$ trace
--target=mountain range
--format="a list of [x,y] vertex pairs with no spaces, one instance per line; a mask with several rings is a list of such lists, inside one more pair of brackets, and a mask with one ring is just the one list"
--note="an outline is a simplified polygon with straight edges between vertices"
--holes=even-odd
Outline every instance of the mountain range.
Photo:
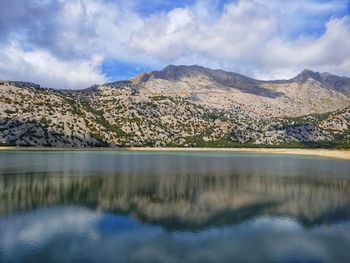
[[316,72],[306,69],[290,80],[278,80],[264,81],[251,78],[235,73],[198,66],[179,66],[169,65],[162,70],[143,73],[128,80],[97,85],[81,90],[60,90],[41,87],[33,83],[13,81],[0,81],[0,144],[7,145],[65,147],[112,146],[146,146],[221,147],[349,147],[350,133],[350,78]]

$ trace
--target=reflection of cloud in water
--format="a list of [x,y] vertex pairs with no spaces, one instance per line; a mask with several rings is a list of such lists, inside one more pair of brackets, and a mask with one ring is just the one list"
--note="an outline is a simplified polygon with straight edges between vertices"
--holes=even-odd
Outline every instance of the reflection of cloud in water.
[[87,209],[79,207],[66,207],[64,208],[55,208],[35,210],[29,213],[21,213],[8,216],[0,219],[0,240],[1,248],[6,248],[13,253],[20,246],[32,246],[38,248],[51,241],[49,240],[60,235],[65,235],[72,232],[76,235],[82,235],[95,238],[99,235],[92,226],[97,223],[101,216],[101,213],[92,212]]
[[46,260],[54,259],[66,262],[79,258],[81,262],[87,261],[96,262],[124,262],[128,260],[132,262],[220,262],[232,259],[245,262],[256,261],[263,262],[294,260],[302,259],[306,261],[318,260],[323,261],[346,262],[350,255],[350,221],[328,226],[317,226],[305,229],[294,219],[282,217],[271,217],[265,216],[253,219],[240,224],[222,227],[215,227],[197,232],[168,232],[157,226],[140,224],[130,217],[105,214],[78,207],[57,207],[16,214],[0,219],[0,261],[22,260],[30,256],[33,261],[43,259],[44,255]]

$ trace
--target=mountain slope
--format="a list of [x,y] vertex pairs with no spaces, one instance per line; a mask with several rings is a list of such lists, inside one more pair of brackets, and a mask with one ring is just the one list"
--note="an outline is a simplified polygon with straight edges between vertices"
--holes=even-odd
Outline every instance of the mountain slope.
[[239,146],[322,146],[333,147],[341,145],[345,146],[349,143],[350,107],[350,99],[347,93],[347,77],[341,84],[335,84],[329,80],[339,78],[328,74],[305,71],[290,80],[274,81],[265,81],[255,80],[241,75],[220,70],[213,70],[197,66],[168,66],[163,71],[144,73],[130,80],[98,85],[82,90],[62,90],[44,89],[35,84],[29,83],[4,81],[0,83],[0,143],[15,145],[48,146],[62,147],[71,146],[202,146],[232,147]]

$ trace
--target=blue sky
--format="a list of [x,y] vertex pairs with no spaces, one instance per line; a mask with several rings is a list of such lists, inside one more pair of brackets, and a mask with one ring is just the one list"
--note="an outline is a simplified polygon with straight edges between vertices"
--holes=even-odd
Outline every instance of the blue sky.
[[124,80],[132,77],[144,72],[151,71],[155,68],[150,67],[146,65],[128,63],[122,62],[124,61],[119,61],[116,59],[104,59],[101,65],[101,72],[107,77],[108,81]]
[[0,79],[32,81],[48,87],[76,89],[111,81],[130,78],[141,72],[161,69],[169,64],[199,65],[233,71],[253,77],[262,79],[291,78],[306,66],[317,71],[326,71],[350,77],[350,0],[224,0],[116,0],[1,0],[0,5]]

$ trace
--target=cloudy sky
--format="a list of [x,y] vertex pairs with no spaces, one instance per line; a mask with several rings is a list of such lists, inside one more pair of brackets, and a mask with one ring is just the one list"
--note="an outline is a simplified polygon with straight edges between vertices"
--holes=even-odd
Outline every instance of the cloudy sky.
[[306,66],[311,69],[350,76],[350,0],[180,0],[0,0],[0,79],[20,80],[35,82],[47,87],[76,89],[86,87],[96,83],[101,83],[128,78],[140,72],[160,69],[169,64],[201,65],[213,68],[220,68],[262,79],[287,78],[294,76]]

